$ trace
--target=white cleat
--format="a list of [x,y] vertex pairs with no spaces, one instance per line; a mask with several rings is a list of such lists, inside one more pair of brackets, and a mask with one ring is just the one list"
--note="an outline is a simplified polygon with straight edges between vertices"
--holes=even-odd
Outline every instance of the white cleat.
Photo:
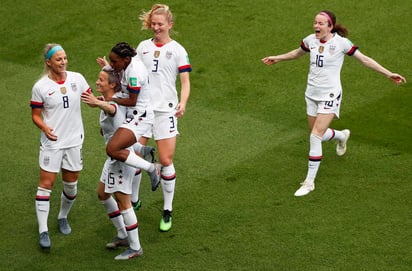
[[345,154],[347,147],[347,142],[350,136],[350,130],[346,129],[341,131],[344,134],[345,138],[343,140],[339,141],[338,142],[336,148],[336,152],[338,156],[343,156]]
[[315,186],[313,181],[305,180],[305,181],[301,183],[301,187],[295,192],[294,196],[304,196],[308,194],[312,191],[315,190]]

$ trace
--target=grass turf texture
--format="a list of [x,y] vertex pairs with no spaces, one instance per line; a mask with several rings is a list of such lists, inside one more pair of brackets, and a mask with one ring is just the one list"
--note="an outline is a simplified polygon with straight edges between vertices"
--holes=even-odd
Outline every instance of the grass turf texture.
[[286,52],[299,46],[301,38],[312,32],[313,17],[320,9],[332,9],[339,21],[350,29],[350,39],[360,46],[361,51],[412,81],[410,65],[412,58],[409,36],[410,2],[406,1],[310,1],[253,1],[240,0],[233,3],[222,1],[167,1],[176,15],[175,30],[180,33],[174,37],[188,50],[193,68],[191,76],[192,93],[187,113],[180,123],[180,133],[175,161],[178,176],[174,205],[173,229],[167,233],[159,233],[158,226],[162,204],[161,191],[152,192],[146,175],[141,189],[142,209],[138,211],[140,239],[145,252],[143,258],[120,263],[112,259],[123,250],[112,252],[103,247],[115,235],[114,230],[96,196],[95,191],[105,157],[103,141],[98,132],[98,110],[83,106],[86,137],[84,148],[84,169],[81,175],[77,201],[69,217],[73,233],[63,237],[56,228],[61,182],[57,181],[52,195],[49,221],[52,249],[48,254],[39,250],[34,198],[38,180],[38,151],[39,131],[31,122],[29,103],[32,86],[42,71],[41,51],[46,42],[62,43],[69,57],[69,70],[82,72],[93,88],[98,72],[95,57],[107,54],[116,42],[125,40],[134,45],[140,40],[150,37],[150,33],[140,31],[139,12],[150,8],[154,1],[44,1],[26,2],[4,0],[0,7],[3,22],[1,26],[0,55],[2,126],[0,133],[4,144],[0,165],[2,174],[0,185],[2,204],[0,270],[164,270],[410,270],[412,266],[411,243],[411,166],[412,158],[410,103],[412,96],[410,83],[399,87],[347,57],[342,74],[344,97],[340,119],[331,126],[338,129],[349,128],[353,131],[345,157],[336,157],[333,143],[324,143],[324,156],[314,192],[303,198],[294,198],[293,194],[306,174],[308,137],[303,96],[308,66],[307,56],[299,60],[268,67],[259,61],[264,56]]

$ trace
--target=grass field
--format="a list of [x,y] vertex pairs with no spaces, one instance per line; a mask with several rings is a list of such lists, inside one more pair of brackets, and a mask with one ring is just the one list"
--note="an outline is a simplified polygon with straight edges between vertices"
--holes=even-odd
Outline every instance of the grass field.
[[84,147],[84,169],[81,175],[77,200],[69,217],[73,231],[70,236],[61,236],[56,228],[61,182],[57,182],[52,194],[49,226],[52,242],[51,253],[42,253],[39,248],[34,200],[38,179],[39,130],[32,124],[29,104],[32,86],[42,72],[42,49],[47,42],[61,43],[69,56],[69,70],[81,72],[93,88],[99,71],[95,58],[107,54],[118,41],[127,41],[134,45],[151,34],[140,30],[139,12],[150,8],[154,1],[18,1],[3,0],[0,6],[1,23],[0,56],[2,127],[0,133],[4,146],[1,157],[0,270],[282,270],[412,270],[412,220],[411,207],[412,125],[410,111],[412,88],[410,83],[397,87],[382,76],[361,66],[356,60],[347,58],[342,73],[344,96],[340,119],[331,126],[337,129],[349,128],[352,132],[347,154],[341,158],[336,156],[333,143],[323,144],[324,156],[314,192],[303,198],[295,198],[293,194],[306,174],[308,143],[304,98],[308,65],[308,57],[268,67],[259,62],[262,57],[285,52],[298,47],[302,38],[312,32],[313,18],[320,9],[334,10],[339,22],[350,28],[350,38],[366,54],[412,81],[412,47],[410,41],[411,2],[402,0],[384,1],[323,1],[247,0],[232,1],[200,0],[194,1],[172,0],[167,2],[176,15],[175,38],[188,50],[193,68],[191,75],[192,94],[185,116],[179,124],[180,135],[174,163],[178,174],[174,206],[174,227],[169,233],[159,233],[158,226],[163,202],[161,192],[151,192],[147,176],[141,188],[142,208],[138,213],[140,239],[145,252],[142,258],[119,262],[112,260],[119,252],[106,251],[104,246],[114,235],[114,230],[96,196],[95,192],[105,156],[104,143],[98,132],[98,110],[83,107],[86,136]]

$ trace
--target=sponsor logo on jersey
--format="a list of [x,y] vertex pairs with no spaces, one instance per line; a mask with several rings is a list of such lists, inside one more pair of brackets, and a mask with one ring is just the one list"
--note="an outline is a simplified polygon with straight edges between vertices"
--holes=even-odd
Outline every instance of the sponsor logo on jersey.
[[55,92],[55,91],[48,93],[49,96],[53,95]]
[[143,54],[145,54],[149,53],[149,51],[144,51]]
[[157,58],[160,56],[160,51],[156,51],[158,50],[154,51],[154,57]]

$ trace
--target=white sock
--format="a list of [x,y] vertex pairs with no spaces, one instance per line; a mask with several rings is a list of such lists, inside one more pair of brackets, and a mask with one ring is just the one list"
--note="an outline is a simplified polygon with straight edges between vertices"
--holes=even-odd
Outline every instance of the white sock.
[[306,180],[310,181],[314,181],[316,177],[322,158],[322,138],[311,133],[310,138],[310,149],[309,153],[308,170]]
[[67,182],[63,181],[63,190],[61,194],[61,203],[60,210],[58,215],[58,219],[65,218],[67,218],[69,212],[75,201],[77,194],[77,181],[73,182]]
[[339,140],[339,141],[344,139],[345,137],[345,136],[342,132],[342,131],[332,129],[328,128],[324,134],[322,138],[322,142],[333,140]]
[[141,171],[139,168],[136,172],[135,176],[133,177],[132,184],[132,188],[131,201],[132,203],[136,203],[139,199],[139,194],[141,179],[142,176]]
[[173,164],[170,165],[162,168],[161,176],[161,180],[164,199],[164,210],[168,210],[172,211],[172,204],[174,196],[175,187],[176,179],[176,174],[175,169]]
[[146,171],[150,172],[154,170],[154,165],[151,163],[145,160],[133,152],[129,152],[129,154],[125,162],[126,164],[133,167],[142,169]]
[[38,189],[36,195],[35,205],[38,223],[39,229],[39,233],[40,233],[44,232],[49,230],[48,229],[47,222],[50,209],[50,195],[52,191],[44,188],[38,187]]
[[144,146],[145,145],[140,144],[142,143],[136,142],[133,146],[134,151],[139,153],[140,155],[142,151],[142,150]]
[[139,250],[141,247],[139,239],[138,230],[138,223],[136,215],[132,208],[130,208],[121,212],[124,220],[127,232],[129,243],[130,248],[134,249],[135,250]]
[[116,201],[113,197],[110,197],[106,200],[101,201],[101,202],[104,207],[109,218],[113,224],[117,231],[117,237],[123,239],[127,237],[127,234],[124,221]]

